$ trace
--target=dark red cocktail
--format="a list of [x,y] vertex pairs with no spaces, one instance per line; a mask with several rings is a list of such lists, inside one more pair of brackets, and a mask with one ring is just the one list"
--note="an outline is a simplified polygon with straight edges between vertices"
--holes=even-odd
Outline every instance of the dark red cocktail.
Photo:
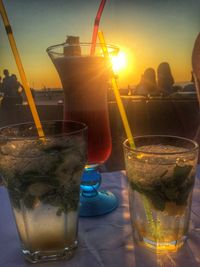
[[[47,51],[53,62],[58,72],[63,86],[64,94],[64,119],[84,122],[88,127],[88,161],[81,182],[81,195],[80,216],[92,216],[101,215],[110,212],[117,207],[118,202],[115,196],[110,191],[97,191],[101,181],[101,176],[97,169],[98,165],[104,163],[110,155],[112,146],[109,122],[107,96],[107,90],[109,86],[109,81],[111,77],[111,63],[109,59],[104,57],[100,45],[96,46],[95,56],[91,56],[90,53],[91,44],[79,44],[78,39],[71,36],[64,44],[49,47]],[[109,45],[109,51],[114,52],[119,51],[114,47]]]
[[110,69],[109,71],[110,63],[102,57],[84,56],[86,57],[63,57],[54,59],[53,61],[58,72],[63,86],[65,99],[64,112],[64,119],[69,120],[67,119],[81,121],[87,124],[88,126],[89,137],[88,164],[101,164],[107,160],[111,151],[111,139],[107,103],[107,92]]

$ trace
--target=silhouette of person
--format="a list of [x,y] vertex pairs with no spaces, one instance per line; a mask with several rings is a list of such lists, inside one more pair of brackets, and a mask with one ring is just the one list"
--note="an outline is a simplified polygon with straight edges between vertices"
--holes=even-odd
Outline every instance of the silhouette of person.
[[[24,88],[23,87],[19,81],[17,79],[16,75],[14,74],[11,75],[12,83],[12,94],[13,100],[15,104],[22,104],[23,100],[22,95],[21,93]],[[21,87],[21,91],[20,89]]]
[[3,81],[6,82],[6,81],[9,77],[9,71],[6,69],[4,69],[3,72],[4,76]]
[[2,84],[2,89],[4,93],[4,97],[2,103],[2,107],[5,108],[10,105],[10,100],[9,98],[12,90],[11,77],[9,74],[9,71],[6,69],[4,69],[3,72],[4,76]]
[[136,87],[134,94],[141,95],[155,95],[159,93],[158,90],[156,82],[156,77],[155,70],[152,68],[147,68],[144,72],[139,83]]
[[0,93],[3,93],[3,88],[2,77],[0,75]]
[[196,92],[196,89],[194,79],[193,72],[191,72],[191,79],[190,83],[189,83],[186,85],[184,87],[182,91],[185,92]]
[[165,94],[163,95],[168,95],[174,93],[175,91],[173,87],[174,81],[174,79],[172,75],[171,70],[169,63],[165,62],[163,62],[159,64],[157,71],[157,80],[158,78],[157,84],[158,82],[158,88]]
[[20,92],[19,94],[19,89],[20,87],[23,88],[21,84],[17,81],[17,77],[13,73],[10,77],[9,72],[6,68],[3,72],[5,77],[3,79],[3,83],[2,83],[4,95],[4,98],[2,102],[2,107],[7,108],[9,108],[17,104],[23,103],[22,102],[22,98]]
[[4,76],[2,84],[4,92],[7,94],[6,91],[9,91],[11,89],[10,86],[10,78],[9,71],[6,69],[5,68],[3,72]]
[[4,94],[3,89],[2,77],[0,75],[0,107],[1,107]]

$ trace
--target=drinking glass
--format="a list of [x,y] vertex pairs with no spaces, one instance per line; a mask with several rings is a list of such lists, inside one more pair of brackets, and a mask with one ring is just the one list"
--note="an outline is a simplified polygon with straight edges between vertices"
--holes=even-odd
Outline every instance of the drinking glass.
[[[47,51],[58,73],[61,80],[64,92],[64,118],[69,119],[82,121],[88,125],[88,161],[82,178],[81,187],[81,199],[80,216],[92,216],[101,215],[110,212],[117,207],[117,199],[114,194],[108,191],[98,191],[101,181],[101,176],[98,170],[98,166],[104,163],[110,156],[112,146],[108,112],[107,91],[112,73],[111,68],[111,61],[103,56],[101,45],[97,44],[94,56],[90,54],[91,44],[87,43],[66,43],[49,47]],[[113,46],[107,46],[110,55],[115,55],[119,50]]]
[[157,253],[169,251],[175,251],[182,246],[187,238],[191,208],[192,192],[195,180],[195,175],[197,163],[198,151],[198,145],[194,141],[187,139],[174,136],[143,136],[135,138],[136,148],[130,148],[128,141],[124,141],[124,151],[126,168],[129,184],[129,193],[130,213],[134,239],[143,246],[148,248]]
[[27,260],[33,263],[50,260],[67,259],[72,257],[77,246],[78,212],[79,208],[80,182],[86,161],[87,141],[87,126],[82,123],[71,121],[53,121],[49,122],[42,122],[42,126],[45,134],[45,139],[39,139],[34,123],[28,123],[9,126],[0,129],[0,172],[3,177],[4,183],[7,188],[9,195],[21,244],[22,252]]

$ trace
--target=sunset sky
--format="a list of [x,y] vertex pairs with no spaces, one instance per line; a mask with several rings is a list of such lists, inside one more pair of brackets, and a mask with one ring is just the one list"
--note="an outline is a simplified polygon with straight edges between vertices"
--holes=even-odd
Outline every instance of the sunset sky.
[[[163,61],[169,62],[176,82],[186,81],[190,80],[191,65],[191,54],[195,39],[200,29],[200,1],[196,0],[122,0],[108,0],[105,7],[100,24],[100,28],[104,33],[107,42],[118,45],[127,57],[127,67],[119,75],[119,83],[121,87],[127,87],[138,83],[141,75],[147,67],[152,67],[156,70],[159,63]],[[94,19],[101,0],[36,0],[32,1],[26,0],[3,0],[12,26],[14,34],[24,67],[30,86],[35,88],[50,87],[61,87],[60,81],[55,69],[46,52],[46,48],[52,45],[61,43],[65,41],[67,35],[74,35],[79,36],[82,42],[87,42],[91,41]],[[0,24],[0,76],[4,68],[9,69],[10,73],[15,73],[19,77],[3,24],[1,19]]]

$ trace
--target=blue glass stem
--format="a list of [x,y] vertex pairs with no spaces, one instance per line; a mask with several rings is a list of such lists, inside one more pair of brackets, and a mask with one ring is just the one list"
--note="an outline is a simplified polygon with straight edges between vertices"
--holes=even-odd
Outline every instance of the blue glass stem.
[[112,211],[118,206],[118,200],[112,192],[106,190],[100,191],[98,191],[99,185],[100,187],[102,177],[101,176],[100,172],[98,170],[98,165],[96,164],[94,165],[87,165],[84,172],[82,176],[81,187],[80,203],[80,207],[79,216],[84,217],[91,217],[101,215],[103,215]]
[[81,184],[80,189],[81,187],[81,192],[82,196],[87,197],[93,197],[97,195],[98,193],[98,191],[97,191],[101,183],[101,175],[98,170],[98,164],[94,164],[92,165],[86,165],[85,170],[82,176]]

